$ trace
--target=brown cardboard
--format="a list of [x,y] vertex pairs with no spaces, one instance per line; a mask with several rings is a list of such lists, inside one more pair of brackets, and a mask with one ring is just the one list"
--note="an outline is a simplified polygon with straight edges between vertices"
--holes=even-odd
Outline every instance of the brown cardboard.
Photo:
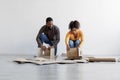
[[54,54],[54,47],[52,45],[50,48],[46,48],[45,46],[45,50],[42,50],[40,47],[39,52],[39,57],[49,56],[51,59],[54,59],[55,55]]
[[79,49],[77,48],[69,48],[71,49],[67,51],[67,59],[79,59],[80,58],[79,55]]
[[14,61],[14,62],[21,63],[30,63],[39,65],[43,65],[54,64],[68,64],[81,63],[86,63],[86,61],[84,60],[54,60],[48,59],[41,57],[33,59],[19,58],[15,60]]
[[116,62],[116,58],[96,58],[92,57],[90,58],[89,56],[88,61],[91,62]]
[[50,51],[47,47],[45,50],[41,50],[40,48],[40,56],[50,56]]

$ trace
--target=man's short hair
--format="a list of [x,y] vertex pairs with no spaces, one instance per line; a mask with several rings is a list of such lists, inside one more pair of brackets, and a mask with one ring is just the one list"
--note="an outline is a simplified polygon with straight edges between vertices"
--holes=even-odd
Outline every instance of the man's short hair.
[[47,17],[46,19],[46,23],[50,21],[54,21],[53,20],[51,17]]

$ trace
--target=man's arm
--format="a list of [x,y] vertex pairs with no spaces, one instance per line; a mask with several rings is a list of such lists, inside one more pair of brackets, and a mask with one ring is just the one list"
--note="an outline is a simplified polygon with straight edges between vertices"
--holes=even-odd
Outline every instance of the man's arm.
[[39,31],[38,36],[37,34],[36,40],[39,48],[40,47],[42,46],[42,43],[40,39],[41,34],[44,32],[44,25]]
[[60,32],[59,28],[56,28],[56,39],[53,46],[55,46],[59,43],[60,39]]

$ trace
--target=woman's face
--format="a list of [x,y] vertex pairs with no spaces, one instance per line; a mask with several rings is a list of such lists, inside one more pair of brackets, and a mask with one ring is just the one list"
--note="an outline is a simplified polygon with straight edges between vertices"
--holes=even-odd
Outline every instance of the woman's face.
[[77,28],[72,28],[71,31],[73,34],[77,34]]

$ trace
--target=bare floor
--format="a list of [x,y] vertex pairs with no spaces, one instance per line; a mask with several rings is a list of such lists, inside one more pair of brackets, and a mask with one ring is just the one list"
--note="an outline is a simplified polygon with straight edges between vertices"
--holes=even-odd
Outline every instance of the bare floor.
[[106,62],[87,63],[83,63],[71,64],[59,64],[43,65],[27,64],[18,64],[11,61],[13,60],[20,57],[33,57],[31,56],[26,56],[10,55],[0,55],[0,80],[120,80],[120,62],[118,63],[113,62],[109,62],[105,63]]

